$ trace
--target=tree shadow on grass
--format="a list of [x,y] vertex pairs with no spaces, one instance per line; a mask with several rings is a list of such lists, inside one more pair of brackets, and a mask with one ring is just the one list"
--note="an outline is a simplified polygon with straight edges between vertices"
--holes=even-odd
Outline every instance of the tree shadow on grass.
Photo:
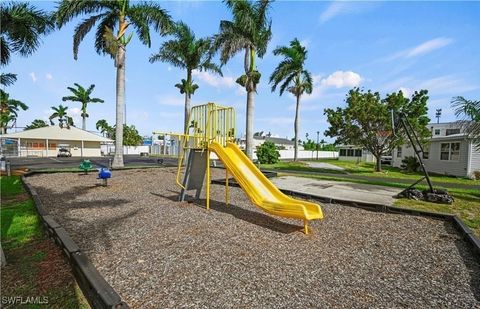
[[[467,269],[470,276],[470,288],[476,300],[480,302],[480,261],[475,254],[470,244],[466,242],[466,241],[462,235],[459,235],[462,237],[455,237],[455,245],[457,248],[458,252],[462,259]],[[451,222],[445,221],[444,225],[447,232],[450,234],[458,236],[459,233],[452,224]]]

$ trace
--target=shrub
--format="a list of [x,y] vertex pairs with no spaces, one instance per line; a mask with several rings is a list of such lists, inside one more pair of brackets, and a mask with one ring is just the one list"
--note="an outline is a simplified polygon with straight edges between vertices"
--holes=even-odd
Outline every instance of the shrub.
[[417,158],[413,156],[407,156],[402,161],[402,163],[401,167],[405,169],[408,172],[414,172],[418,170],[420,166],[420,164]]
[[257,147],[256,152],[259,163],[264,164],[273,164],[278,162],[279,160],[280,155],[273,142],[266,141],[264,143]]
[[480,170],[477,170],[473,172],[473,179],[476,180],[480,180]]

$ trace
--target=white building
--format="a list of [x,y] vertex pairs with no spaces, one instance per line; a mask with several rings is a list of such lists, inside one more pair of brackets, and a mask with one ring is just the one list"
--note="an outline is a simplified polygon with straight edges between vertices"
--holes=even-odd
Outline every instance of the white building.
[[61,148],[69,150],[73,157],[90,157],[101,156],[101,144],[109,143],[113,143],[113,140],[109,139],[75,127],[65,128],[61,128],[56,125],[7,134],[1,135],[2,143],[2,152],[11,156],[20,156],[25,157],[29,156],[38,157],[56,157]]
[[[459,127],[457,123],[441,123],[439,124],[429,124],[428,126],[431,132],[432,136],[424,150],[423,157],[424,164],[429,172],[445,175],[450,175],[462,177],[472,177],[474,171],[480,170],[480,152],[473,143],[472,139],[467,136]],[[415,156],[413,148],[407,145],[400,146],[393,152],[392,165],[396,167],[400,167],[404,158],[408,156]]]
[[342,146],[338,146],[339,152],[338,159],[341,160],[347,161],[366,162],[375,162],[375,158],[372,153],[360,146],[350,145],[340,145]]

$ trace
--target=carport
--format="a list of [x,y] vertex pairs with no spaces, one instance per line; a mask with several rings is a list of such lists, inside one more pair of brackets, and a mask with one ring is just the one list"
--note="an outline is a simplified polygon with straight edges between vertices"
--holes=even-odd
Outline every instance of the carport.
[[33,129],[15,133],[1,135],[2,141],[2,148],[6,148],[6,145],[16,144],[17,148],[17,152],[10,151],[14,156],[25,157],[56,157],[60,148],[68,149],[73,157],[96,157],[101,156],[101,144],[106,144],[113,143],[113,140],[92,133],[75,127],[65,128],[61,128],[58,126],[49,126],[47,127]]

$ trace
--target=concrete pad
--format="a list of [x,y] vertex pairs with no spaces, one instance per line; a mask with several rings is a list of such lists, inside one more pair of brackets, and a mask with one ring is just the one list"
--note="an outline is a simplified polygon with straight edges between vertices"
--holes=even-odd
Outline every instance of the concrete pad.
[[345,169],[341,167],[332,164],[321,162],[309,162],[307,161],[303,163],[306,163],[309,167],[316,168],[329,169],[333,170],[344,171]]
[[281,177],[272,178],[271,181],[280,189],[289,190],[332,199],[357,202],[362,203],[369,203],[380,204],[389,206],[393,205],[395,200],[394,196],[403,190],[402,189],[382,186],[343,182],[311,179],[302,177],[288,176],[283,176]]

